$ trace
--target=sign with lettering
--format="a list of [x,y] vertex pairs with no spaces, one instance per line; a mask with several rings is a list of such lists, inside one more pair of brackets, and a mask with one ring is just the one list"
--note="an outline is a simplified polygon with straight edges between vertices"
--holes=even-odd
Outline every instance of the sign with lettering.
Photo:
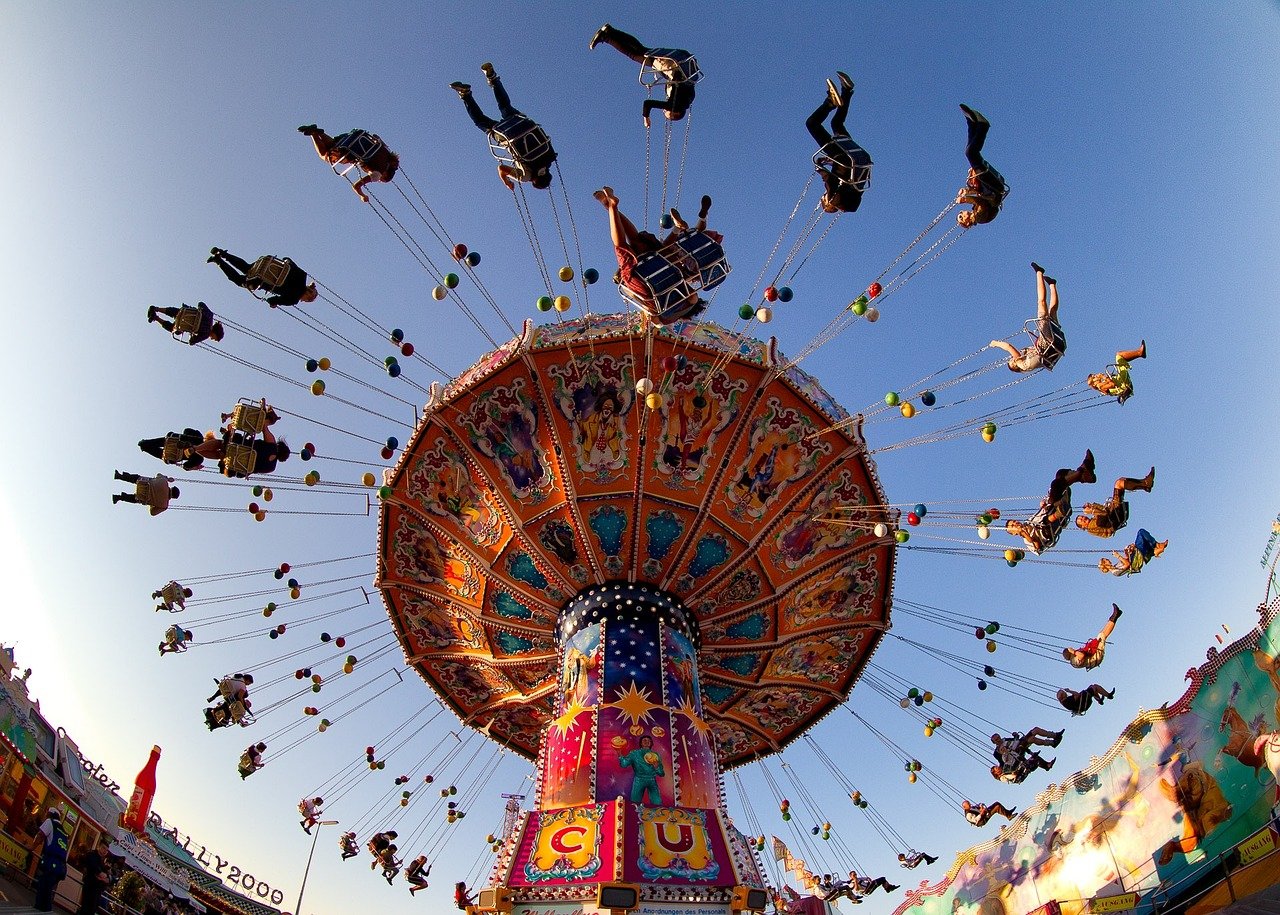
[[1093,898],[1089,903],[1090,911],[1095,914],[1117,912],[1130,910],[1136,907],[1139,895],[1135,892],[1124,894]]
[[695,881],[713,880],[719,875],[720,865],[712,852],[707,824],[708,810],[662,807],[635,807],[639,828],[639,868],[646,880],[673,879],[677,878]]
[[1250,864],[1271,853],[1276,849],[1276,833],[1268,826],[1261,829],[1238,844],[1236,848],[1240,855],[1240,861],[1242,865]]
[[531,813],[511,876],[512,885],[553,885],[591,879],[611,879],[615,828],[614,805],[597,804]]
[[206,872],[223,878],[225,884],[234,891],[242,892],[247,896],[251,894],[276,906],[280,906],[284,900],[283,892],[258,879],[250,872],[216,854],[210,855],[205,845],[199,845],[199,852],[193,851],[194,843],[190,836],[182,837],[175,827],[166,827],[159,815],[153,812],[149,818],[149,825],[154,827],[191,855]]
[[93,763],[81,756],[80,760],[86,774],[101,784],[109,791],[117,793],[121,786],[107,775],[103,769],[102,765]]
[[26,865],[27,861],[28,850],[3,832],[0,832],[0,862],[20,870]]

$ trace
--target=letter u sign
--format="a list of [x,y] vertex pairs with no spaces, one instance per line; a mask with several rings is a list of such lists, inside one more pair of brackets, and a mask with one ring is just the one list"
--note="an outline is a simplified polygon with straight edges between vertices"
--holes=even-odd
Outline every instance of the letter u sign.
[[687,824],[680,824],[676,825],[660,822],[655,824],[657,842],[666,850],[674,854],[683,854],[692,850],[694,846],[694,837],[692,827]]

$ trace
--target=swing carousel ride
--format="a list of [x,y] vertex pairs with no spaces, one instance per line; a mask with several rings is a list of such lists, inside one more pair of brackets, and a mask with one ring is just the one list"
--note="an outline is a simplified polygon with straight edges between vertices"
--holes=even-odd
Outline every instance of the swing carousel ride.
[[[406,692],[400,669],[385,670],[398,651],[439,700],[399,701],[399,721],[322,782],[295,792],[342,822],[344,859],[366,839],[389,884],[419,849],[432,861],[480,801],[499,754],[533,762],[535,794],[529,810],[510,792],[506,812],[454,902],[478,912],[656,911],[826,911],[839,894],[818,873],[842,874],[856,858],[806,783],[775,758],[795,742],[808,750],[900,859],[920,863],[907,839],[857,789],[854,760],[821,747],[809,731],[830,712],[846,709],[956,816],[968,795],[845,702],[858,681],[980,763],[989,753],[987,719],[872,661],[896,613],[976,638],[994,652],[998,621],[892,597],[899,551],[914,549],[1032,564],[1070,527],[1070,498],[953,501],[939,506],[889,501],[872,454],[972,435],[991,442],[1000,428],[1123,400],[1132,391],[1127,361],[1046,392],[1032,370],[987,386],[1007,360],[984,347],[854,413],[845,409],[799,363],[858,323],[876,322],[885,303],[967,234],[966,207],[985,192],[980,173],[873,280],[832,311],[827,325],[790,357],[756,329],[793,298],[792,283],[843,214],[812,200],[815,182],[848,181],[870,194],[870,157],[846,136],[832,137],[756,279],[724,321],[714,298],[737,278],[717,232],[686,226],[675,209],[695,134],[666,120],[646,133],[662,162],[659,228],[672,234],[639,250],[621,284],[621,313],[591,307],[601,272],[583,262],[571,193],[546,133],[522,114],[508,114],[488,132],[540,274],[542,323],[512,321],[485,283],[479,254],[454,237],[381,137],[358,130],[332,138],[313,125],[302,129],[430,278],[435,301],[455,305],[492,349],[453,377],[386,320],[280,256],[245,263],[238,284],[298,324],[292,336],[186,308],[174,317],[173,336],[273,380],[278,390],[237,403],[218,433],[169,433],[151,452],[237,504],[201,505],[138,485],[137,499],[161,510],[244,512],[262,522],[291,514],[378,515],[376,551],[244,571],[179,576],[157,591],[158,608],[184,614],[159,646],[162,655],[263,637],[294,647],[222,678],[209,729],[255,726],[239,772],[245,778],[367,708]],[[703,76],[689,53],[659,48],[644,54],[640,83],[673,98]],[[789,834],[770,843],[754,799],[737,781],[739,767],[761,772]],[[935,663],[999,688],[991,662],[909,640]],[[863,426],[916,416],[922,432],[869,449]],[[1007,626],[1000,637],[1051,659],[1069,639]],[[279,428],[316,425],[321,442],[291,452],[275,440]],[[343,809],[343,799],[368,779],[386,792],[365,813]],[[384,409],[414,413],[406,439],[371,437],[366,427],[400,423]],[[341,450],[343,440],[381,451],[381,474]],[[1020,696],[1053,696],[1054,684],[1012,673]],[[527,186],[534,159],[555,175],[546,192]],[[733,821],[723,775],[733,774],[743,814]],[[1011,519],[1041,534],[1001,540]],[[237,260],[218,248],[210,259],[231,276]],[[369,564],[385,614],[370,609]],[[309,463],[304,476],[287,476],[289,458]],[[254,356],[283,353],[296,372]],[[491,310],[506,330],[492,336],[484,311]],[[413,887],[425,879],[421,864],[404,872]],[[309,393],[321,409],[294,408]]]

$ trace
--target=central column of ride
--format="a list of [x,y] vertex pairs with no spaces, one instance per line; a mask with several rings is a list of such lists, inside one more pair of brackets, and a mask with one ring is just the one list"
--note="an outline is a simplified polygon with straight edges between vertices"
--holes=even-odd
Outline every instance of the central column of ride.
[[644,899],[697,905],[715,912],[732,897],[734,887],[762,885],[753,858],[741,836],[729,826],[723,808],[720,771],[712,732],[703,717],[697,666],[699,635],[694,617],[675,597],[644,584],[617,583],[590,588],[571,600],[557,620],[561,673],[555,697],[555,716],[543,737],[538,763],[538,802],[499,868],[506,884],[524,902],[594,898],[598,886],[620,883],[639,884]]
[[613,584],[587,590],[570,602],[560,615],[558,633],[562,666],[555,719],[544,736],[541,755],[540,806],[544,811],[619,798],[639,807],[683,807],[705,809],[720,807],[719,771],[710,731],[703,720],[696,657],[699,640],[695,622],[678,599],[645,585]]

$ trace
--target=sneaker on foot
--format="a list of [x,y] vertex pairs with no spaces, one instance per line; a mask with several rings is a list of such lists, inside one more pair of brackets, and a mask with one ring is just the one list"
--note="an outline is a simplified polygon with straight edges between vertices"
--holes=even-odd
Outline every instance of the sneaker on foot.
[[842,71],[837,71],[837,76],[845,92],[851,95],[854,89],[854,82],[848,74]]
[[828,100],[832,107],[839,107],[841,103],[841,96],[833,80],[826,80]]
[[1045,284],[1052,286],[1056,285],[1056,279],[1047,275],[1043,276]]
[[472,92],[472,87],[468,84],[458,81],[450,83],[450,88],[457,92],[460,97],[464,97]]
[[487,79],[491,81],[495,78],[496,74],[493,66],[491,62],[486,62],[481,65],[480,69]]
[[112,494],[112,503],[117,504],[121,497],[117,494]]
[[712,198],[708,195],[703,195],[700,202],[699,219],[705,219],[712,204]]
[[886,893],[895,891],[899,889],[901,885],[887,884],[885,885],[885,889]]
[[1145,358],[1147,354],[1147,349],[1146,344],[1144,339],[1141,342],[1139,355],[1138,358]]
[[157,308],[154,306],[148,308],[147,313],[147,318],[149,323],[155,321],[157,317]]
[[596,46],[604,40],[611,27],[607,22],[596,31],[589,43],[589,50],[593,50]]
[[989,123],[983,115],[965,104],[961,103],[959,106],[967,120],[977,123]]
[[1154,485],[1155,469],[1153,465],[1142,481],[1144,488],[1147,492],[1151,492]]
[[1031,266],[1034,271],[1041,274],[1045,273],[1045,269],[1040,265],[1032,260]]
[[1052,741],[1052,746],[1057,747],[1060,743],[1063,737],[1065,732],[1062,730],[1058,730],[1055,734]]

